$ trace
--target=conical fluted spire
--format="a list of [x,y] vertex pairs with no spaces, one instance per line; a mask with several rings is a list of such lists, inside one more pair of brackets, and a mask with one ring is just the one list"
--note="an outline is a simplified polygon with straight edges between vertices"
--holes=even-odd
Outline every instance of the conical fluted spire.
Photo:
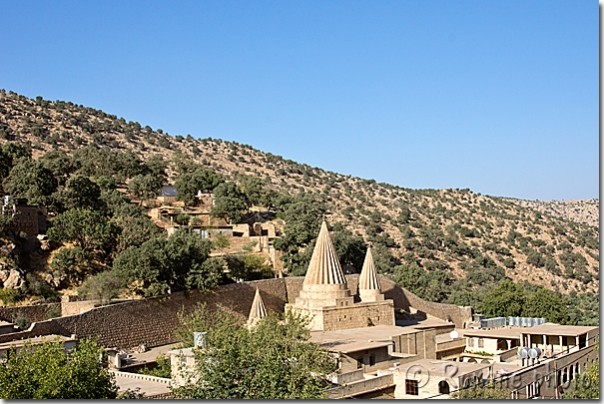
[[256,289],[255,295],[252,304],[248,320],[248,325],[262,318],[267,316],[267,312],[261,296],[259,290],[260,289]]
[[304,282],[305,285],[314,284],[312,285],[325,284],[346,284],[343,272],[328,231],[325,221],[323,221],[320,232],[318,237]]
[[380,286],[377,277],[377,273],[372,255],[372,249],[370,245],[367,250],[366,255],[361,273],[359,279],[359,290],[380,290]]

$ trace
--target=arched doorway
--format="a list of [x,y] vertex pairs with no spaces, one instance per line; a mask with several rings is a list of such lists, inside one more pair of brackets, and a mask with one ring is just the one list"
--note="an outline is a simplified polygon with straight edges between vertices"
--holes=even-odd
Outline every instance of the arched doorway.
[[438,383],[439,393],[442,394],[449,394],[450,390],[450,387],[447,381],[443,380]]

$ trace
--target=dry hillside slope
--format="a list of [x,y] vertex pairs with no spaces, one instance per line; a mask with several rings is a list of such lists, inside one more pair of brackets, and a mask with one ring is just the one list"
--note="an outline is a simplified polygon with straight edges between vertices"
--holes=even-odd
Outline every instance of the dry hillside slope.
[[[303,190],[325,195],[330,211],[329,223],[341,222],[349,229],[368,240],[369,236],[378,237],[401,262],[415,262],[429,271],[447,271],[460,279],[471,264],[486,268],[504,267],[506,275],[516,281],[527,280],[551,289],[559,288],[562,293],[589,291],[597,293],[599,286],[599,235],[594,200],[573,204],[557,203],[545,208],[542,204],[477,194],[467,189],[415,190],[327,171],[257,150],[250,146],[217,139],[196,139],[191,136],[171,136],[156,129],[90,108],[68,102],[33,99],[3,91],[0,95],[0,142],[31,142],[35,157],[56,148],[68,151],[91,144],[118,150],[130,150],[143,159],[157,153],[170,160],[176,152],[185,153],[229,179],[236,180],[243,174],[252,175],[262,179],[266,186],[294,194]],[[575,213],[558,214],[562,207]]]

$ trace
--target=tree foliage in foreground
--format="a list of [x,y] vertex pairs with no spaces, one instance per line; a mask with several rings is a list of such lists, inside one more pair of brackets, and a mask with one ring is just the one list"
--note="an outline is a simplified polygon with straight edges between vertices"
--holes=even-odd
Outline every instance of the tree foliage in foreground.
[[118,388],[115,383],[114,377],[107,370],[102,368],[99,356],[102,350],[93,340],[79,340],[77,347],[66,353],[63,344],[57,340],[48,341],[34,347],[27,341],[25,347],[17,352],[13,347],[9,352],[8,359],[0,362],[0,398],[7,399],[111,399],[116,398]]
[[460,399],[464,400],[469,399],[510,399],[510,393],[503,389],[499,384],[493,382],[486,385],[474,385],[454,392],[450,395],[456,399]]
[[198,382],[172,389],[177,398],[201,399],[307,399],[326,398],[324,391],[330,385],[324,379],[336,370],[336,363],[329,353],[309,341],[310,333],[305,326],[306,321],[290,312],[285,313],[282,322],[274,313],[261,320],[250,330],[243,326],[243,319],[223,309],[216,312],[208,312],[203,306],[189,317],[180,318],[183,324],[179,335],[185,338],[190,345],[193,331],[207,331],[207,347],[196,352],[197,368],[195,374],[198,378]]
[[[599,355],[595,362],[587,367],[581,374],[572,381],[573,385],[573,389],[563,394],[562,398],[567,399],[600,399],[600,388]],[[597,347],[598,351],[599,347]]]

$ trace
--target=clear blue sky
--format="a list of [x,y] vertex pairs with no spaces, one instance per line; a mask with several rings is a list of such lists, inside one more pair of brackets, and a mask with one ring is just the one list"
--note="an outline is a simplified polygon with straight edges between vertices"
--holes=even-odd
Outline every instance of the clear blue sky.
[[444,1],[168,1],[0,1],[0,87],[31,97],[70,101],[92,107],[175,134],[218,138],[249,144],[258,149],[328,170],[412,188],[468,188],[484,194],[544,200],[597,198],[599,193],[599,80],[598,5],[597,1]]

